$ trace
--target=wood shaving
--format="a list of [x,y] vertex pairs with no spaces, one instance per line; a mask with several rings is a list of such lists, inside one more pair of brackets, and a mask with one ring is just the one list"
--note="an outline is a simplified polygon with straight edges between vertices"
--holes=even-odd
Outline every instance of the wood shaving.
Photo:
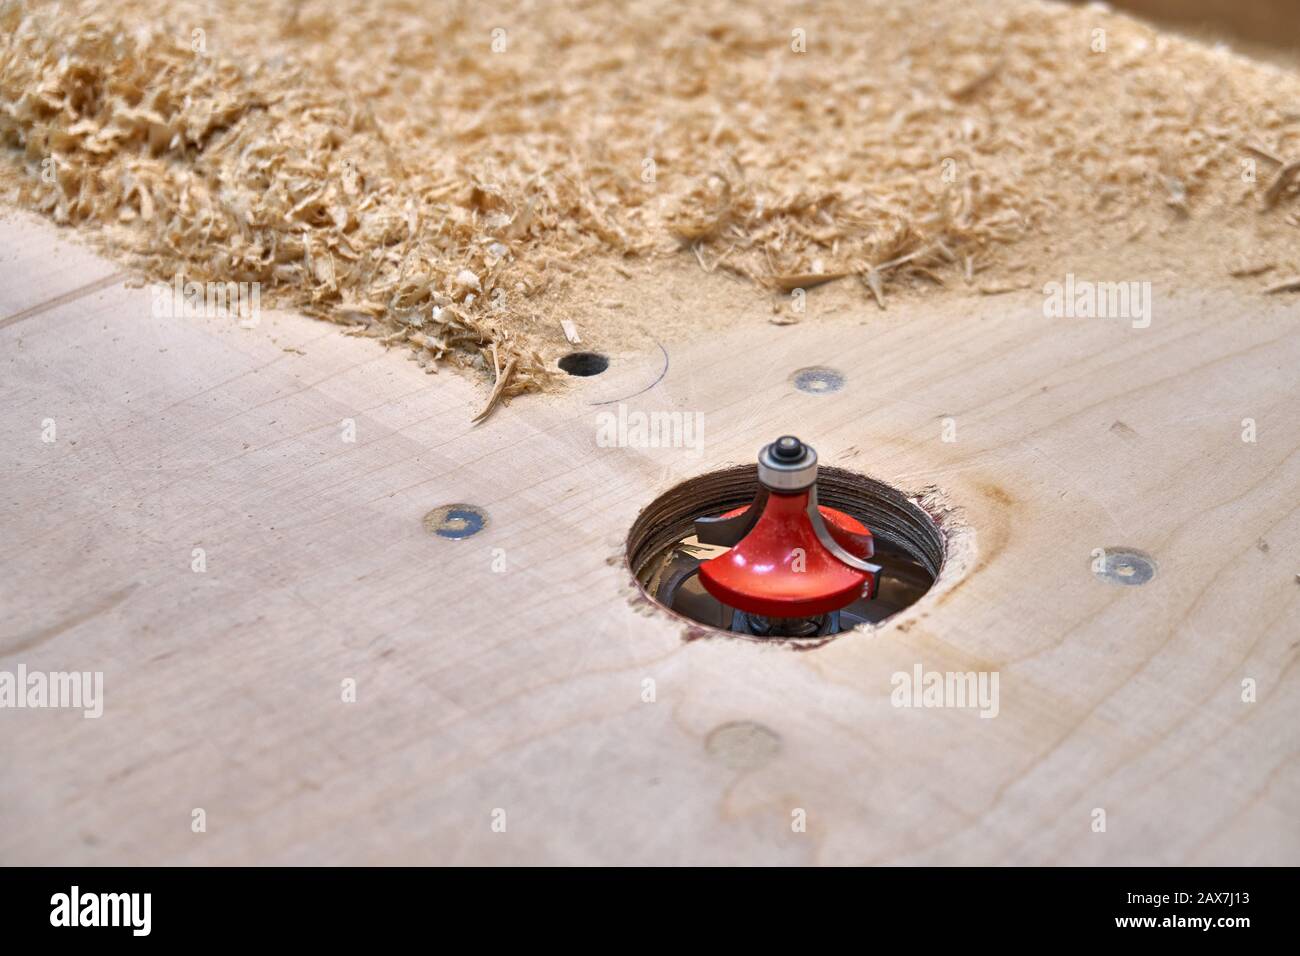
[[[1104,10],[1017,0],[956,4],[942,0],[737,3],[732,0],[596,0],[580,4],[414,3],[398,0],[179,0],[8,0],[0,8],[0,185],[9,199],[94,232],[110,253],[159,279],[261,282],[264,304],[303,311],[412,351],[426,369],[448,361],[493,381],[486,413],[507,397],[549,385],[555,359],[571,345],[560,324],[589,268],[688,255],[704,268],[785,290],[854,274],[881,309],[889,284],[928,286],[990,270],[984,295],[1004,290],[993,248],[1019,243],[1021,265],[1050,237],[1076,239],[1099,221],[1169,204],[1182,216],[1226,222],[1242,207],[1242,148],[1266,159],[1300,154],[1300,126],[1287,122],[1300,98],[1300,79],[1282,69],[1233,57]],[[1270,209],[1290,191],[1294,162],[1276,174],[1262,198]],[[604,339],[620,318],[605,313],[587,336]],[[1104,28],[1109,52],[1092,53],[1089,37]],[[805,32],[806,53],[791,48],[794,27]]]
[[517,368],[518,360],[517,356],[511,356],[503,373],[498,369],[496,381],[491,393],[483,409],[474,417],[473,422],[478,423],[489,417],[508,386]]
[[1300,291],[1300,276],[1295,276],[1271,285],[1264,290],[1266,294],[1274,294],[1284,292],[1289,292]]
[[1277,172],[1264,197],[1263,208],[1267,210],[1276,206],[1283,194],[1292,184],[1300,170],[1300,160],[1296,160],[1282,166]]
[[806,273],[794,275],[772,277],[771,283],[776,289],[787,293],[799,288],[808,289],[832,281],[839,279],[849,274],[848,272],[836,272],[834,273]]
[[1273,263],[1263,263],[1245,262],[1229,267],[1228,274],[1233,277],[1252,277],[1260,275],[1272,270],[1275,267]]
[[1030,282],[1020,282],[1018,283],[1013,283],[993,285],[982,285],[978,287],[978,292],[982,295],[989,296],[993,296],[1005,294],[1017,291],[1022,291],[1031,288]]
[[1258,143],[1245,143],[1242,148],[1254,155],[1276,165],[1283,165],[1284,161],[1277,154]]

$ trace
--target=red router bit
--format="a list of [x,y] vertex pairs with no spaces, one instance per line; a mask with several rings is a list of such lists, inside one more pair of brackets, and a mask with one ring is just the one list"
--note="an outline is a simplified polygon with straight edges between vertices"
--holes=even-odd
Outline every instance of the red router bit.
[[794,436],[784,436],[760,450],[758,461],[759,490],[752,503],[719,516],[695,520],[696,538],[703,544],[730,546],[730,550],[699,565],[699,580],[707,592],[732,611],[732,631],[766,636],[808,636],[839,631],[839,611],[862,598],[875,598],[881,566],[869,562],[875,552],[871,531],[850,515],[817,503],[817,452]]

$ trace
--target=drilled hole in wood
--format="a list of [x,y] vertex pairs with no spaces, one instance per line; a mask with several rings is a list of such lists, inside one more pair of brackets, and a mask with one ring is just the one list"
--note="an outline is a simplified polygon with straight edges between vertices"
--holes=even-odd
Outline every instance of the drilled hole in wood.
[[[698,543],[693,522],[699,517],[716,516],[752,502],[758,489],[756,468],[746,465],[711,473],[680,484],[654,500],[638,517],[627,538],[627,561],[641,589],[649,599],[683,617],[720,633],[730,633],[731,611],[706,592],[694,569],[727,548]],[[946,538],[932,517],[905,493],[875,479],[843,469],[823,466],[818,471],[818,503],[842,511],[865,524],[874,535],[876,551],[873,561],[882,567],[877,595],[871,600],[859,600],[840,611],[839,632],[883,621],[919,600],[933,585],[946,559]],[[808,634],[804,640],[821,642],[829,638],[824,632]],[[780,639],[799,642],[799,635],[782,634]]]
[[561,370],[572,376],[587,377],[599,374],[608,369],[609,359],[603,354],[591,352],[573,352],[561,357],[558,363]]

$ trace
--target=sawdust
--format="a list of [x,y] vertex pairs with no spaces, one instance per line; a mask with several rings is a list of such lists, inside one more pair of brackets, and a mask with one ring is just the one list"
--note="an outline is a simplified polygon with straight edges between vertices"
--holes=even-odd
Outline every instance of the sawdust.
[[[730,1],[425,6],[412,0],[237,0],[216,8],[196,0],[38,3],[7,0],[0,9],[0,139],[7,196],[63,222],[94,228],[103,246],[156,278],[261,282],[265,299],[413,349],[430,369],[441,360],[478,369],[493,386],[484,415],[504,398],[546,385],[590,273],[614,268],[629,278],[666,256],[690,255],[705,272],[734,274],[778,294],[847,277],[882,309],[896,290],[955,285],[973,295],[1022,288],[1021,273],[1063,242],[1086,243],[1091,229],[1128,221],[1129,239],[1191,221],[1238,235],[1231,254],[1282,263],[1295,245],[1300,77],[1169,35],[1119,15],[1024,0],[776,3],[755,10]],[[608,307],[599,318],[612,341],[622,320]],[[577,316],[583,335],[601,334],[586,314]]]

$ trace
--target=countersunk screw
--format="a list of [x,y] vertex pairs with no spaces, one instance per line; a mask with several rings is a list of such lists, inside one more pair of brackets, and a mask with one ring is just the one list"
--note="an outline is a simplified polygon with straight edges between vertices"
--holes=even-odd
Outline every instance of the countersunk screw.
[[1110,583],[1126,586],[1140,586],[1152,580],[1156,572],[1156,563],[1153,557],[1136,549],[1115,547],[1104,549],[1100,565],[1095,572],[1099,578]]

